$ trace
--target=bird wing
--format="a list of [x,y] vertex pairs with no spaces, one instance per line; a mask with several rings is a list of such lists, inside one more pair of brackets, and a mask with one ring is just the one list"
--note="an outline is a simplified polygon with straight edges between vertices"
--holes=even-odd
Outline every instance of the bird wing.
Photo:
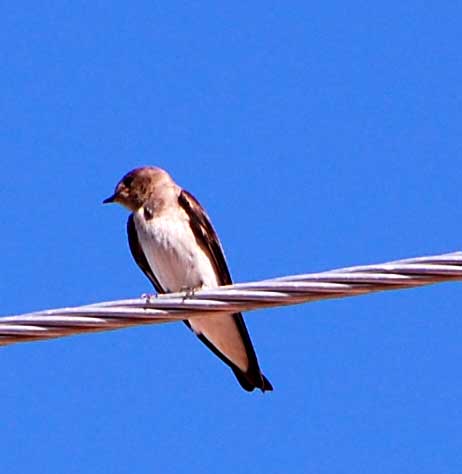
[[[272,390],[272,386],[260,370],[255,352],[241,313],[236,313],[218,318],[196,318],[187,323],[188,327],[192,328],[203,343],[232,369],[241,385],[244,389],[250,391],[257,387],[263,390]],[[188,191],[182,190],[179,196],[178,202],[189,218],[191,228],[198,244],[209,258],[214,267],[219,285],[231,285],[232,281],[221,244],[208,216],[197,200]]]
[[165,291],[162,287],[159,281],[152,270],[144,253],[140,244],[134,221],[134,217],[131,213],[127,222],[127,230],[129,245],[133,258],[144,273],[152,283],[157,293],[160,294],[165,293]]

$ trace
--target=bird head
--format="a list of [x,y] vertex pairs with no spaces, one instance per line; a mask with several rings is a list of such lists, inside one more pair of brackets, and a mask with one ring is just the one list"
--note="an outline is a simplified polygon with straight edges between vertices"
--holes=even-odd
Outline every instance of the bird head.
[[118,183],[113,194],[102,202],[105,203],[118,203],[126,207],[132,211],[136,211],[146,204],[149,200],[154,199],[166,189],[174,184],[167,172],[159,168],[145,166],[147,167],[136,168],[125,175]]

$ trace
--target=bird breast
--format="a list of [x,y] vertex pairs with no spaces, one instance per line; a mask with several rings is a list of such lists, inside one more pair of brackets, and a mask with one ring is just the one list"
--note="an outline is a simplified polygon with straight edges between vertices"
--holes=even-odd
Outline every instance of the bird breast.
[[165,291],[170,292],[175,292],[202,287],[214,287],[218,286],[216,274],[209,258],[198,244],[189,223],[186,213],[182,209],[178,208],[153,217],[147,221],[142,210],[135,213],[134,218],[139,240],[148,262],[153,272]]

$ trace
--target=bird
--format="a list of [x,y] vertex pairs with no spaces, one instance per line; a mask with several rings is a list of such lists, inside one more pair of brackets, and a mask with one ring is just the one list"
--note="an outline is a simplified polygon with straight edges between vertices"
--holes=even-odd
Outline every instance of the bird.
[[[152,166],[143,166],[132,170],[123,176],[115,187],[115,192],[102,203],[118,203],[131,211],[127,223],[128,242],[134,260],[150,281],[158,294],[186,291],[187,294],[201,288],[210,288],[233,283],[219,238],[205,210],[194,196],[179,186],[164,169]],[[241,312],[214,317],[198,317],[183,321],[211,351],[230,367],[241,387],[250,392],[257,388],[263,392],[274,390],[271,384],[261,371],[254,348]]]

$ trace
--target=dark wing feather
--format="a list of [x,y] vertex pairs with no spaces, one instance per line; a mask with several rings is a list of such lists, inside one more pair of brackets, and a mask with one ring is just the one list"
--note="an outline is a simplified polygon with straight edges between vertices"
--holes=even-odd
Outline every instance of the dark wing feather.
[[152,270],[148,262],[140,244],[139,241],[134,221],[133,214],[130,214],[127,223],[127,230],[129,245],[133,258],[144,273],[152,283],[157,293],[160,294],[165,293],[165,292],[159,282]]
[[[189,192],[182,190],[179,196],[178,202],[189,217],[191,227],[198,244],[210,258],[213,263],[220,285],[231,285],[232,281],[221,244],[209,218],[200,204]],[[215,348],[212,342],[207,339],[204,335],[198,335],[202,342],[208,347],[222,360],[232,369],[241,385],[245,389],[250,391],[257,387],[264,391],[267,390],[273,390],[271,384],[261,372],[258,363],[255,352],[241,313],[234,313],[233,317],[241,337],[245,345],[249,362],[249,369],[245,374],[223,354]]]
[[189,192],[182,190],[179,197],[179,204],[186,212],[190,220],[191,227],[198,243],[210,258],[213,263],[221,285],[225,285],[232,284],[232,280],[225,258],[221,244],[208,216],[205,212],[203,208],[195,198]]

